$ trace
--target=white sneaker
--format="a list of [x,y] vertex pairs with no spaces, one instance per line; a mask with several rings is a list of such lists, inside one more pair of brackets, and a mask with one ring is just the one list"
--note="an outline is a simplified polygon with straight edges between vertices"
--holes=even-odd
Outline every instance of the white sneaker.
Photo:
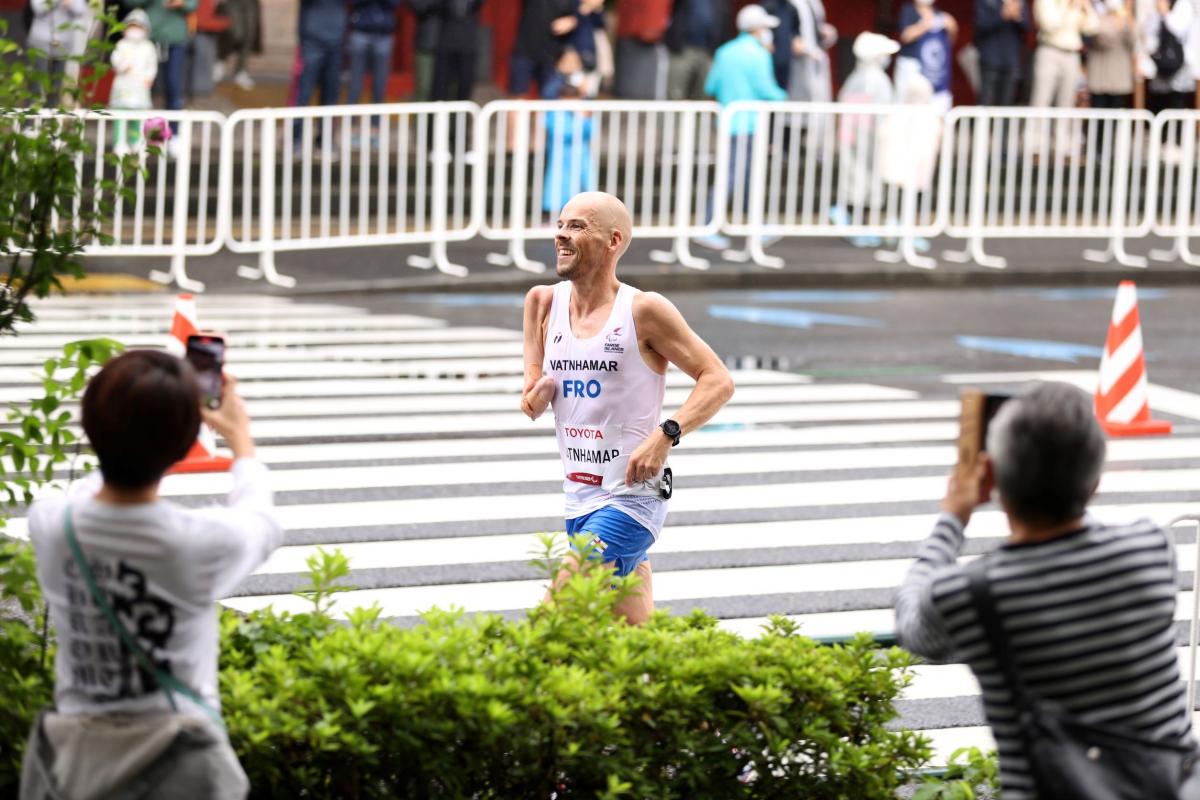
[[225,65],[220,62],[216,62],[213,67],[212,79],[214,83],[219,83],[224,80],[226,72]]
[[255,86],[255,82],[247,72],[244,70],[237,72],[233,79],[234,83],[243,90],[247,91],[252,90]]
[[178,159],[181,153],[181,146],[178,139],[172,138],[166,142],[166,151],[170,159],[174,160]]
[[131,151],[129,145],[125,142],[119,142],[113,147],[113,152],[117,157],[122,158],[129,154]]

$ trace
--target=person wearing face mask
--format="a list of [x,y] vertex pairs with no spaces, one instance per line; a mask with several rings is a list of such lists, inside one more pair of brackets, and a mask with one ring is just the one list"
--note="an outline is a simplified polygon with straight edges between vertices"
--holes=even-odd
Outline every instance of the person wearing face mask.
[[[735,17],[739,36],[718,48],[705,82],[705,92],[723,106],[739,100],[782,101],[787,100],[787,92],[779,86],[775,79],[772,62],[773,30],[779,23],[779,19],[769,14],[760,5],[752,4],[742,8]],[[758,115],[750,111],[735,114],[731,124],[728,188],[730,196],[743,198],[743,212],[748,204],[751,153]],[[729,240],[724,236],[712,235],[696,239],[697,243],[710,249],[723,250],[729,247]],[[711,221],[715,199],[710,191],[706,221]]]
[[896,83],[901,86],[909,76],[921,74],[934,88],[933,104],[946,114],[952,106],[951,79],[952,47],[958,33],[958,24],[950,14],[934,9],[934,0],[918,0],[901,7],[899,22],[901,48],[896,67]]
[[[111,56],[111,66],[115,76],[110,93],[109,108],[115,110],[145,110],[153,107],[151,90],[158,68],[158,51],[149,38],[149,17],[143,9],[134,9],[124,19],[125,29]],[[115,146],[113,151],[119,156],[125,155],[140,142],[140,124],[117,119],[114,123]]]
[[[846,115],[839,119],[838,141],[839,145],[839,202],[844,204],[830,208],[830,220],[839,225],[862,224],[872,198],[880,196],[876,162],[880,149],[877,145],[877,118],[870,115]],[[887,105],[895,102],[896,89],[886,71],[892,57],[900,48],[899,43],[879,34],[864,31],[855,39],[853,50],[856,60],[855,67],[841,87],[837,99],[839,103],[861,105]],[[881,243],[880,237],[862,235],[849,238],[849,242],[856,247],[878,247]]]

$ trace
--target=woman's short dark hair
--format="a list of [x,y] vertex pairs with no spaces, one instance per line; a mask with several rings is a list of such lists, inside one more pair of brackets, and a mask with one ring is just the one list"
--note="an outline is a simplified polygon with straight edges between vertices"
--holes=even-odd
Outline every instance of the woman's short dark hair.
[[124,488],[144,488],[158,482],[169,467],[184,457],[196,440],[201,422],[199,390],[195,375],[186,361],[161,351],[132,350],[111,360],[88,384],[82,402],[82,425],[98,459],[105,482]]

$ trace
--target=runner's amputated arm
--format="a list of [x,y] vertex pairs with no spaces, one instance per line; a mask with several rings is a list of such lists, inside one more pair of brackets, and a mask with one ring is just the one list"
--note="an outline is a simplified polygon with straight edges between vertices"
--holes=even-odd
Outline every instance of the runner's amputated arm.
[[[696,381],[696,385],[683,405],[669,417],[680,424],[682,436],[703,426],[727,403],[734,393],[734,383],[726,367],[712,349],[690,328],[680,312],[666,298],[654,293],[644,293],[635,300],[634,315],[640,344],[686,373]],[[653,478],[661,469],[671,447],[671,441],[657,429],[631,454],[626,479],[629,484]]]
[[524,345],[523,349],[524,361],[524,382],[522,391],[521,410],[532,419],[537,419],[544,411],[552,396],[542,392],[534,392],[535,388],[543,377],[543,365],[545,345],[545,327],[550,311],[553,298],[553,288],[548,286],[540,286],[530,289],[525,298],[523,322]]

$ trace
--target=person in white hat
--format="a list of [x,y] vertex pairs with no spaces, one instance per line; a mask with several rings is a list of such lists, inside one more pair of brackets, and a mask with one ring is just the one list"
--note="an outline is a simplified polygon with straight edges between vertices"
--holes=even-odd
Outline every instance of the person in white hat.
[[[146,110],[153,107],[151,89],[157,73],[159,61],[157,48],[150,39],[150,23],[147,11],[135,7],[124,19],[125,26],[123,34],[112,53],[111,62],[115,75],[110,93],[109,108],[116,110]],[[136,121],[117,120],[114,126],[115,143],[114,152],[118,155],[124,155],[139,145],[141,138],[141,123]]]
[[[767,13],[760,5],[752,4],[744,7],[737,13],[736,22],[739,36],[718,48],[705,83],[705,92],[723,106],[736,101],[751,100],[764,101],[783,101],[787,99],[787,92],[779,86],[775,79],[771,55],[774,28],[779,24],[779,19]],[[730,194],[748,199],[751,145],[757,124],[757,114],[746,112],[736,114],[731,123],[731,143],[728,188]],[[726,250],[731,244],[725,236],[713,235],[697,239],[697,243],[715,250]],[[715,199],[710,192],[706,221],[711,221]]]
[[[876,166],[876,117],[863,114],[841,118],[839,141],[839,178],[841,185],[839,196],[846,204],[830,208],[830,220],[839,225],[861,224],[871,198]],[[899,43],[879,34],[864,31],[855,40],[853,50],[857,64],[838,93],[838,103],[880,105],[894,103],[896,90],[886,71],[891,58],[900,48]],[[877,236],[854,236],[848,241],[858,247],[878,247],[881,243]]]

